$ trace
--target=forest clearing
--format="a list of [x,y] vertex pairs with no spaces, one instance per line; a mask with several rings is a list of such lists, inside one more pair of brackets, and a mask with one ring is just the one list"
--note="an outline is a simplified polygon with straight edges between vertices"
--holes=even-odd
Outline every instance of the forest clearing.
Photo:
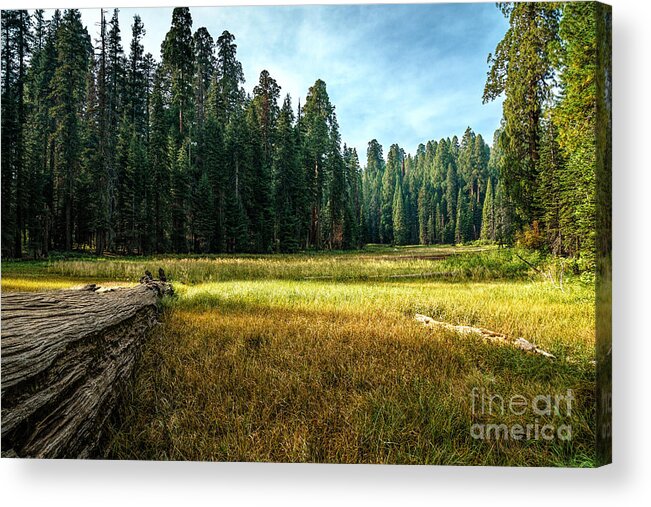
[[[594,466],[595,301],[594,282],[567,271],[561,287],[550,260],[537,253],[491,246],[442,246],[394,247],[371,245],[359,251],[264,255],[171,256],[120,258],[71,256],[47,261],[4,261],[2,268],[2,292],[59,289],[93,283],[116,286],[134,285],[145,270],[165,269],[177,295],[164,299],[163,325],[150,332],[137,365],[134,385],[113,423],[105,457],[127,459],[557,466]],[[573,411],[560,417],[572,428],[571,440],[475,440],[469,431],[473,423],[559,423],[559,414],[546,416],[475,413],[472,395],[479,390],[507,398],[514,394],[530,399],[541,393],[575,393]],[[414,318],[419,313],[447,323],[487,328],[514,338],[521,337],[556,356],[550,359],[447,330],[426,328]]]

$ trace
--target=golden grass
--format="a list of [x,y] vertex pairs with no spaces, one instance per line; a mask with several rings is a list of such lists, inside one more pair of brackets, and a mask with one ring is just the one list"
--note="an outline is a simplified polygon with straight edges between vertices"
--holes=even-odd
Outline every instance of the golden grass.
[[[261,306],[257,308],[171,309],[163,335],[153,337],[146,347],[136,385],[123,416],[125,422],[116,429],[110,455],[115,458],[358,463],[491,464],[548,465],[574,463],[591,452],[592,432],[588,418],[593,402],[590,375],[573,372],[568,365],[554,365],[519,352],[446,333],[435,333],[397,312],[382,316],[326,309],[282,309]],[[564,392],[571,385],[581,403],[570,419],[576,435],[572,446],[541,443],[530,445],[508,442],[479,445],[468,434],[474,418],[469,404],[472,387],[481,387],[504,396]]]
[[[8,292],[34,292],[52,290],[68,289],[80,287],[86,284],[84,281],[78,278],[67,277],[27,278],[12,276],[2,276],[1,290]],[[89,279],[87,283],[94,283],[106,287],[130,286],[135,284],[126,282],[118,282],[106,280]]]
[[279,255],[222,255],[179,257],[174,256],[131,258],[91,258],[56,260],[44,265],[43,269],[52,276],[85,278],[91,276],[109,280],[123,280],[137,282],[147,268],[155,273],[160,266],[170,275],[172,281],[193,284],[216,281],[269,279],[274,280],[299,280],[322,279],[342,281],[360,280],[367,281],[404,277],[459,279],[489,279],[503,276],[507,273],[514,276],[521,274],[526,265],[510,255],[510,251],[498,251],[491,247],[394,247],[377,247],[361,251],[333,253],[329,255],[322,252]]
[[[594,465],[594,288],[576,280],[568,282],[562,290],[547,282],[531,278],[506,255],[502,264],[494,252],[475,254],[467,259],[438,260],[408,257],[415,252],[438,255],[442,248],[380,249],[355,254],[282,256],[277,258],[247,256],[185,260],[176,258],[94,261],[61,261],[31,270],[31,276],[48,286],[89,280],[95,270],[101,279],[114,271],[117,282],[162,262],[175,280],[176,298],[166,301],[165,325],[152,334],[144,348],[134,384],[118,420],[113,422],[109,458],[358,463],[387,463],[588,466]],[[473,413],[470,400],[473,387],[504,397],[573,392],[577,401],[571,415],[545,416]],[[515,424],[535,422],[572,425],[572,441],[481,441],[470,438],[470,427],[474,422]],[[426,328],[413,319],[416,312],[456,324],[476,325],[515,336],[522,336],[559,357],[554,361],[476,339]],[[3,274],[3,289],[34,286],[22,271],[11,265]],[[456,270],[452,278],[392,279],[391,275],[417,269],[442,272]],[[317,274],[331,279],[306,279]]]

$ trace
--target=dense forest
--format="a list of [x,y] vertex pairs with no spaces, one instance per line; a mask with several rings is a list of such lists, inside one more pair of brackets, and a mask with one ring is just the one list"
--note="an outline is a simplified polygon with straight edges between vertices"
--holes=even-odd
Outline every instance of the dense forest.
[[294,111],[290,96],[281,97],[281,85],[264,69],[251,93],[246,93],[234,35],[226,30],[215,40],[204,26],[194,31],[189,8],[175,8],[158,63],[143,47],[145,28],[138,14],[132,19],[130,47],[123,48],[117,11],[101,11],[97,32],[91,36],[82,24],[79,10],[56,11],[49,20],[42,11],[2,11],[2,257],[43,256],[50,252],[80,250],[129,254],[233,252],[290,252],[305,249],[355,249],[366,243],[406,244],[461,243],[477,240],[504,243],[517,242],[557,254],[592,257],[595,245],[595,149],[597,41],[600,7],[593,3],[499,3],[511,26],[489,59],[484,102],[505,96],[502,124],[489,144],[469,127],[463,135],[420,144],[413,155],[394,143],[385,154],[377,140],[369,141],[365,162],[341,140],[336,114],[324,82],[318,78]]

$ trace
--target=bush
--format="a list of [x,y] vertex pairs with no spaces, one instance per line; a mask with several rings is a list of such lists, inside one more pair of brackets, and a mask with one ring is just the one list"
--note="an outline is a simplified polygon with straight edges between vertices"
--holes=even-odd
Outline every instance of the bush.
[[544,238],[540,231],[538,220],[532,222],[532,226],[527,225],[522,231],[516,233],[515,237],[517,246],[530,250],[540,250],[544,244]]

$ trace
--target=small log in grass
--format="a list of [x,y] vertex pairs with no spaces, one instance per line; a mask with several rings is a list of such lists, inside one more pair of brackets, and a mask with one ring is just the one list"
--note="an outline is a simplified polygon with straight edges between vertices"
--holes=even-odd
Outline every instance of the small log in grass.
[[445,322],[437,321],[428,316],[420,314],[416,314],[415,319],[429,327],[436,327],[441,328],[464,335],[474,335],[479,336],[491,342],[510,345],[521,350],[538,354],[551,359],[556,357],[548,352],[539,348],[524,338],[510,339],[504,334],[477,327],[458,325],[453,325]]

